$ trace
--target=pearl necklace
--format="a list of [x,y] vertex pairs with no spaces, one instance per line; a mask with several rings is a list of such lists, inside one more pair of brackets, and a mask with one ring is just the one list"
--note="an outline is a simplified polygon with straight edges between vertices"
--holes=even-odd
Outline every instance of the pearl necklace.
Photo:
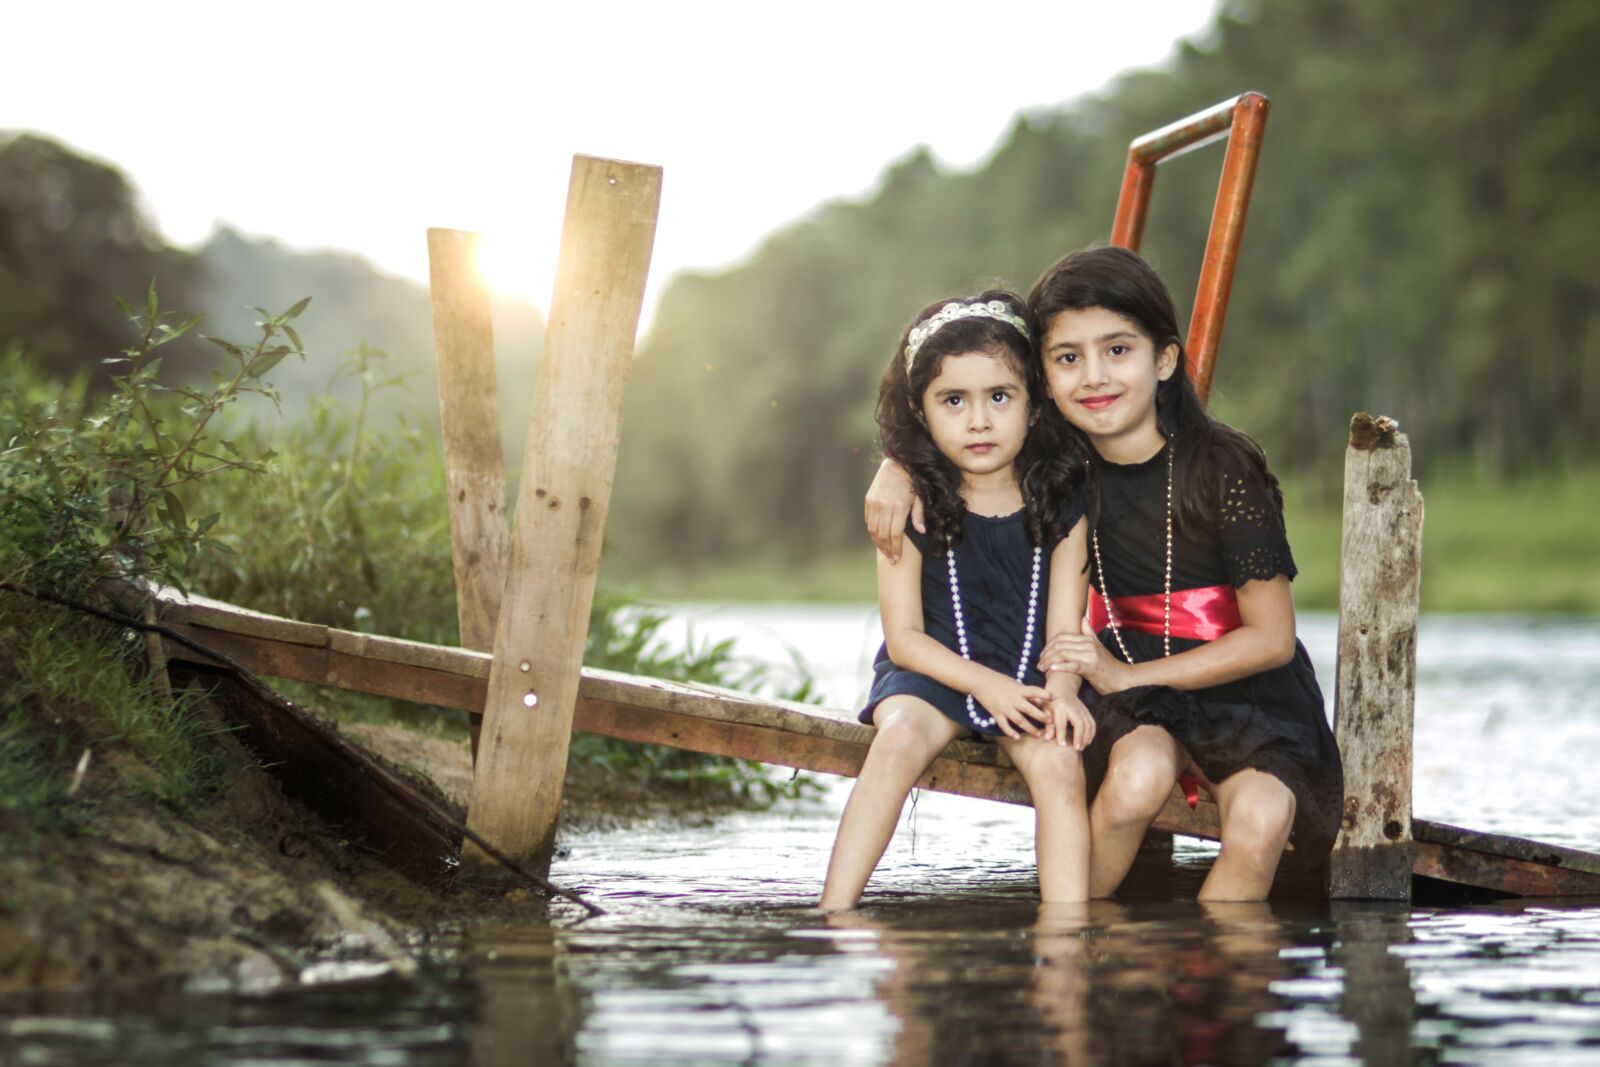
[[[1166,492],[1164,604],[1163,657],[1171,655],[1170,640],[1171,598],[1173,563],[1173,474],[1175,449],[1169,440],[1166,446],[1168,450]],[[1109,626],[1125,660],[1131,665],[1134,661],[1125,644],[1107,586],[1105,570],[1102,562],[1096,527],[1091,533],[1091,541],[1095,557],[1096,568],[1100,579],[1100,591],[1107,615]]]
[[[1033,550],[1029,597],[1024,639],[1015,678],[1020,684],[1025,677],[1034,636],[1041,564],[1042,548],[1036,545]],[[959,591],[959,582],[954,549],[947,548],[946,556],[952,604],[960,654],[963,659],[971,661]],[[994,726],[995,718],[979,716],[973,695],[967,693],[965,703],[969,720],[978,727]]]

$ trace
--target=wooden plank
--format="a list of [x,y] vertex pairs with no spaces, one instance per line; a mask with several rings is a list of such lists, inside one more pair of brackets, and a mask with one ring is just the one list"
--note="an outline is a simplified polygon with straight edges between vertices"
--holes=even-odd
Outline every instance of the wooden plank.
[[1414,874],[1462,885],[1474,886],[1516,896],[1533,897],[1584,896],[1600,898],[1600,875],[1525,859],[1433,842],[1417,841],[1415,845]]
[[[335,728],[287,702],[240,682],[231,672],[191,666],[180,667],[174,662],[174,678],[181,684],[199,686],[210,692],[210,700],[226,720],[239,728],[235,735],[291,795],[394,868],[424,884],[441,887],[451,882],[460,838],[446,816],[458,818],[449,802],[429,784],[409,783],[402,788],[394,771],[383,766],[365,749],[344,739]],[[282,644],[296,655],[315,654],[304,645]],[[174,659],[191,654],[168,643]]]
[[[510,536],[490,297],[476,259],[481,234],[432,227],[428,232],[430,280],[438,370],[442,443],[445,463],[460,644],[464,648],[488,652],[493,649]],[[474,758],[479,746],[479,720],[474,719],[471,738]]]
[[[714,687],[676,683],[584,668],[573,724],[580,731],[846,776],[856,774],[874,733],[845,712],[758,698]],[[479,713],[487,692],[482,653],[438,647],[408,663],[403,656],[373,661],[349,652],[178,623],[174,629],[235,659],[241,666],[258,673]],[[1512,836],[1475,831],[1414,818],[1415,874],[1516,895],[1549,896],[1600,896],[1600,855]],[[1026,804],[1026,792],[998,746],[958,741],[947,748],[922,782],[922,788]],[[1192,812],[1177,789],[1151,826],[1154,830],[1216,840],[1218,829],[1216,806],[1205,798]],[[165,647],[170,660],[195,662],[201,656],[171,640]],[[253,612],[228,617],[249,627]],[[392,647],[409,650],[417,643],[392,641]]]
[[[631,361],[658,214],[662,169],[581,156],[574,159],[556,283],[538,375],[518,497],[518,511],[496,633],[483,730],[469,807],[469,828],[542,876],[549,871],[584,648],[616,460],[623,392]],[[475,847],[464,851],[463,864],[481,871],[499,870]]]
[[183,623],[223,630],[236,634],[257,636],[268,640],[318,647],[326,646],[328,639],[328,628],[322,625],[291,620],[195,595],[185,595],[169,588],[158,592],[155,605],[159,619],[171,623]]
[[1423,503],[1411,471],[1409,442],[1392,420],[1359,414],[1353,419],[1345,469],[1335,731],[1344,766],[1345,799],[1341,827],[1330,861],[1329,891],[1332,898],[1409,900],[1415,859],[1411,827],[1413,714]]
[[[224,655],[253,673],[447,708],[480,710],[487,690],[486,680],[467,673],[440,670],[412,665],[370,660],[348,653],[193,626],[169,623],[170,628]],[[207,658],[170,639],[166,644],[169,659],[210,664]]]
[[328,629],[328,648],[361,659],[445,671],[485,680],[490,676],[492,655],[487,652],[451,648],[402,639],[345,630]]
[[[715,687],[662,681],[584,667],[573,727],[578,731],[844,776],[855,776],[876,731],[842,711],[757,698]],[[480,714],[487,692],[480,653],[436,647],[427,667],[398,660],[368,661],[349,653],[182,625],[174,628],[258,673]],[[999,746],[969,741],[952,741],[921,782],[922,788],[1020,804],[1030,803],[1025,787]],[[1218,821],[1215,804],[1204,800],[1193,812],[1177,789],[1152,825],[1160,831],[1217,839]],[[194,662],[195,652],[170,641],[166,648],[171,659]]]
[[440,397],[441,436],[445,462],[461,647],[491,652],[504,579],[510,528],[506,507],[507,484],[502,442],[490,299],[476,260],[481,234],[432,227],[428,231],[430,280]]
[[1600,877],[1600,855],[1568,847],[1510,835],[1477,831],[1429,820],[1413,819],[1413,832],[1417,841],[1503,856],[1540,865],[1559,867]]

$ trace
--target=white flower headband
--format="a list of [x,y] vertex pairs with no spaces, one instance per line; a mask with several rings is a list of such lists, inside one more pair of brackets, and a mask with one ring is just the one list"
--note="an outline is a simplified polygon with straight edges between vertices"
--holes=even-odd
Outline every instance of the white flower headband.
[[942,327],[957,320],[974,317],[990,318],[1011,325],[1027,340],[1031,340],[1025,320],[1013,312],[1010,306],[1000,300],[996,299],[981,303],[964,304],[959,302],[948,302],[936,313],[914,326],[909,333],[905,350],[906,373],[910,374],[917,353],[925,342]]

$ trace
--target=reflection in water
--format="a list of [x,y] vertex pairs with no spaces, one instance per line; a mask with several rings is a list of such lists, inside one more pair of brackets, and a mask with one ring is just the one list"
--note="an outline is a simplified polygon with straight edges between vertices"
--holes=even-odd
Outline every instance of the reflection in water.
[[532,1063],[559,1063],[570,1059],[573,1032],[577,1029],[577,1011],[572,994],[558,981],[557,960],[560,950],[557,930],[546,924],[484,925],[467,930],[461,950],[462,978],[476,988],[475,1017],[468,1042],[472,1067],[520,1067]]
[[[1512,904],[1449,910],[1319,902],[1200,906],[1188,890],[1078,906],[1038,906],[1027,810],[925,793],[886,857],[860,911],[834,917],[813,910],[847,783],[819,799],[696,826],[659,825],[573,838],[555,876],[609,910],[589,922],[563,903],[522,923],[440,930],[428,943],[422,975],[252,996],[211,996],[138,990],[73,997],[0,999],[0,1067],[69,1065],[500,1064],[1019,1064],[1519,1062],[1547,1066],[1600,1062],[1600,900]],[[1427,620],[1419,650],[1418,813],[1599,848],[1600,776],[1573,755],[1599,745],[1600,621]],[[1176,861],[1194,874],[1207,853],[1180,839]],[[1538,730],[1518,726],[1523,710],[1538,713]],[[1306,643],[1331,647],[1331,625]]]

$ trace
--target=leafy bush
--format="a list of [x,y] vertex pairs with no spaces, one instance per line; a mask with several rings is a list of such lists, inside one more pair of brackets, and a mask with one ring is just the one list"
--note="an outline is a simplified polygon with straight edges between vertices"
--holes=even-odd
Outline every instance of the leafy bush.
[[[292,323],[307,301],[278,316],[259,308],[261,337],[250,347],[208,337],[228,358],[209,390],[162,384],[157,376],[162,347],[189,333],[197,323],[166,324],[152,286],[145,309],[124,307],[139,339],[116,360],[111,393],[92,398],[81,384],[62,390],[15,352],[0,357],[0,376],[8,385],[0,404],[0,581],[10,588],[105,604],[135,615],[150,583],[177,586],[287,617],[441,644],[458,642],[445,485],[438,437],[414,418],[380,434],[367,421],[372,396],[403,384],[384,370],[386,354],[361,345],[333,373],[359,379],[360,399],[353,413],[324,398],[281,439],[229,410],[246,394],[277,395],[263,376],[283,358],[305,355]],[[39,810],[45,797],[60,798],[74,745],[116,744],[155,767],[154,795],[182,807],[215,786],[214,762],[185,694],[171,702],[145,678],[136,637],[3,591],[0,723],[0,790],[16,805]],[[665,678],[764,687],[764,672],[736,661],[727,642],[669,654],[660,639],[664,618],[602,594],[593,612],[586,659],[590,664]],[[762,801],[803,787],[774,782],[758,764],[579,735],[573,747],[574,760],[651,780],[682,782]],[[464,733],[465,717],[362,695],[318,691],[311,702],[344,716],[424,722]],[[85,711],[77,731],[38,731],[39,717],[66,703]]]
[[[459,642],[442,450],[436,433],[419,418],[400,416],[396,429],[376,430],[366,417],[376,392],[404,387],[400,379],[384,372],[385,354],[362,346],[334,374],[358,376],[363,388],[354,413],[325,398],[315,402],[309,417],[274,431],[259,425],[229,429],[245,450],[275,455],[271,474],[257,479],[205,482],[193,491],[189,509],[226,515],[216,534],[223,552],[201,554],[191,563],[191,583],[206,595],[296,619],[449,646]],[[600,590],[591,616],[584,661],[591,666],[661,678],[776,692],[772,679],[760,666],[738,661],[729,641],[671,651],[662,636],[667,617]],[[759,802],[803,791],[804,780],[778,782],[761,764],[576,733],[571,750],[573,761],[650,781],[678,782]],[[376,697],[287,685],[290,696],[345,718],[391,722],[464,735],[467,716]],[[777,694],[795,700],[811,699],[808,683]]]

